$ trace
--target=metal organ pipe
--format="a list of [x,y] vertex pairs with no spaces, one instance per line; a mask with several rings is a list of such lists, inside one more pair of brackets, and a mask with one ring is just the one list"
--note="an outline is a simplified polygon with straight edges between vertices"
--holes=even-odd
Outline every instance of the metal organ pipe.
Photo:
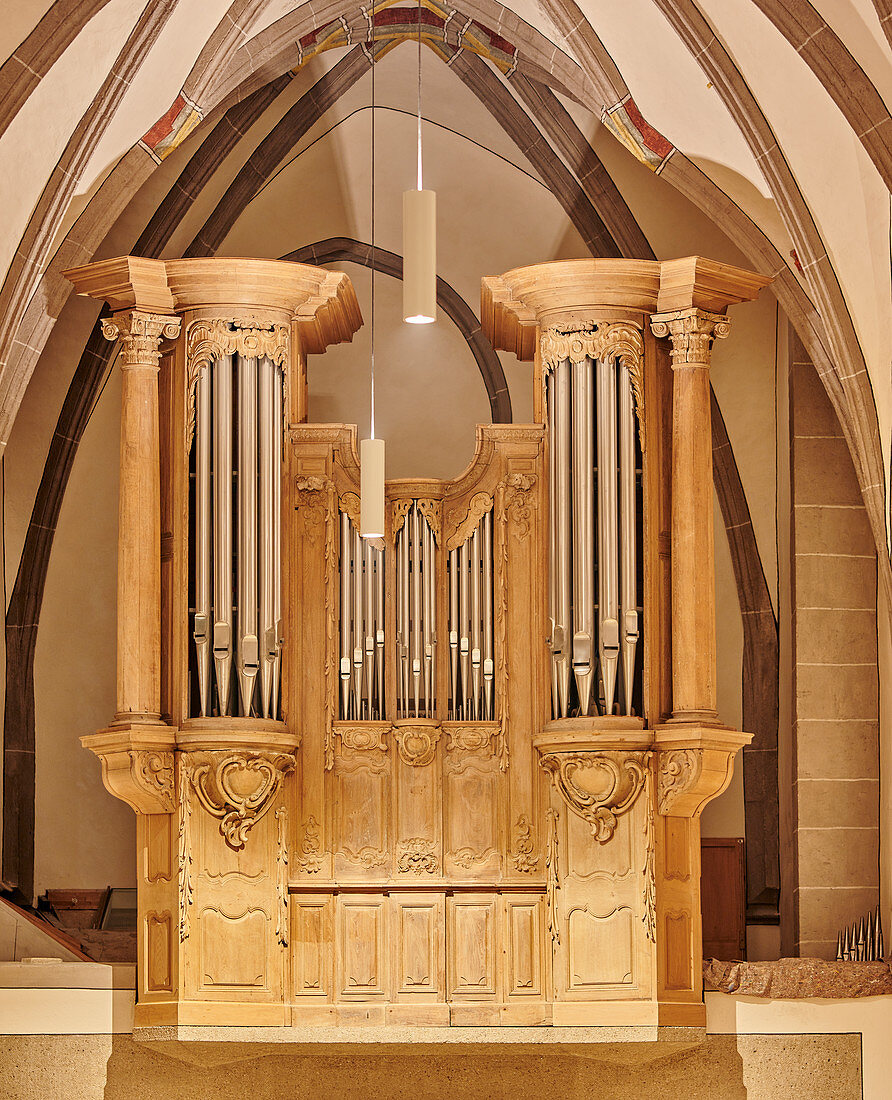
[[619,648],[618,601],[618,566],[616,396],[615,363],[599,360],[597,364],[598,441],[598,555],[601,675],[603,684],[605,713],[611,714],[613,710]]
[[[546,382],[547,434],[549,453],[549,641],[552,654],[552,693],[554,718],[613,712],[617,695],[617,671],[622,665],[620,711],[631,715],[635,688],[635,662],[640,629],[637,601],[637,485],[634,402],[629,369],[609,358],[597,361],[586,358],[572,364],[568,359],[556,363]],[[570,690],[570,641],[575,692]],[[597,654],[601,678],[594,677]]]
[[450,664],[449,713],[453,720],[488,721],[494,719],[494,651],[492,526],[493,516],[490,510],[481,519],[462,545],[449,552]]
[[259,390],[260,526],[260,641],[261,716],[273,717],[273,689],[278,651],[278,617],[276,612],[275,587],[277,564],[275,537],[277,522],[275,483],[278,478],[278,460],[275,445],[275,429],[278,418],[275,394],[275,364],[266,356],[259,361]]
[[340,534],[340,654],[339,668],[341,691],[341,718],[348,718],[350,710],[350,692],[352,668],[351,651],[351,536],[349,516],[343,511],[340,516],[341,529]]
[[630,374],[626,365],[618,364],[620,462],[620,600],[622,635],[622,663],[625,712],[631,715],[636,650],[639,636],[637,604],[637,562],[635,420]]
[[257,580],[257,359],[252,357],[239,357],[239,446],[238,479],[239,496],[238,519],[237,600],[236,614],[239,629],[238,646],[238,671],[242,715],[251,715],[256,675],[259,670]]
[[[195,394],[195,495],[193,553],[195,603],[193,627],[197,677],[197,710],[200,716],[250,716],[254,712],[268,718],[278,717],[281,658],[281,463],[283,447],[283,372],[273,359],[223,354],[198,373]],[[213,655],[216,708],[211,688],[210,651]],[[232,691],[233,655],[236,659],[237,691]],[[233,556],[234,523],[237,527],[237,555]],[[232,469],[237,438],[237,470]],[[234,403],[234,381],[238,385],[238,401]],[[234,503],[233,472],[238,478]]]
[[200,716],[204,717],[208,714],[210,681],[211,609],[211,389],[210,365],[200,372],[196,388],[196,431],[194,560],[195,564],[195,611],[193,625],[193,635],[196,653]]
[[363,539],[347,513],[342,510],[340,517],[339,591],[340,595],[339,634],[339,718],[356,720],[381,720],[384,716],[384,645],[383,552],[370,540]]
[[232,659],[233,616],[232,611],[232,355],[223,357],[214,364],[213,401],[214,556],[214,613],[213,646],[219,711],[221,715],[229,715],[230,680]]
[[572,476],[573,494],[572,510],[573,606],[574,625],[572,660],[580,713],[588,713],[593,678],[594,622],[594,570],[595,558],[593,520],[591,507],[593,470],[592,423],[592,380],[589,360],[573,363],[572,399],[573,435]]
[[573,629],[571,613],[571,520],[570,477],[571,473],[570,366],[569,360],[564,360],[556,366],[555,394],[556,482],[555,486],[556,552],[557,619],[554,634],[556,674],[560,704],[559,717],[568,716],[570,701],[570,641]]

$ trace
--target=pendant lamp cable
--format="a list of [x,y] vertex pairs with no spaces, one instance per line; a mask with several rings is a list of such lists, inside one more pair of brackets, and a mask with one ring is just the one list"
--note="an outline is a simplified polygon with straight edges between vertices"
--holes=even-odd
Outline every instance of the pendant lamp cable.
[[422,14],[423,10],[421,0],[418,0],[417,23],[418,78],[417,85],[417,191],[423,191],[422,148]]
[[371,310],[370,336],[371,342],[370,397],[370,438],[375,439],[375,274],[376,270],[375,233],[375,69],[374,36],[373,29],[370,33],[371,81],[371,152],[370,156],[371,164]]

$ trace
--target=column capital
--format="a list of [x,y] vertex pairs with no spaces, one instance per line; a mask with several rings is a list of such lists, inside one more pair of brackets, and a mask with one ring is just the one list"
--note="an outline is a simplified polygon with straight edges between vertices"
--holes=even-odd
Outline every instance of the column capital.
[[669,336],[672,345],[671,354],[673,369],[694,366],[702,367],[710,364],[712,343],[717,339],[727,337],[730,331],[730,321],[725,315],[712,313],[694,307],[687,309],[651,315],[651,328],[654,335],[659,338]]
[[150,313],[136,309],[120,311],[101,321],[103,335],[108,341],[122,340],[121,364],[123,369],[144,368],[157,368],[160,358],[160,339],[174,340],[179,335],[181,320],[179,316]]

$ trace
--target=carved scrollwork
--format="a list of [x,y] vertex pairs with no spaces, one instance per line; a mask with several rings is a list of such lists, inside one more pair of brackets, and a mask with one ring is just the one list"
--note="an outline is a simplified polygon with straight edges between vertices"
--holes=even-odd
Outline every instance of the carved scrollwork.
[[477,725],[461,725],[449,726],[446,749],[450,764],[457,765],[469,757],[489,757],[493,754],[492,744],[493,738],[500,736],[500,726],[495,724]]
[[181,321],[179,317],[154,314],[136,310],[122,312],[101,320],[102,335],[109,341],[122,340],[120,360],[123,369],[143,368],[157,368],[160,358],[160,340],[175,340],[179,334]]
[[560,888],[558,858],[558,829],[559,813],[553,809],[548,809],[546,816],[548,835],[545,860],[547,878],[546,899],[547,928],[553,943],[560,944],[560,936],[557,893]]
[[529,495],[536,485],[537,479],[536,474],[515,472],[507,475],[501,484],[503,517],[511,520],[518,541],[524,541],[529,534],[531,514],[533,506],[530,502]]
[[250,831],[265,815],[272,805],[283,778],[295,766],[293,757],[280,753],[239,751],[202,753],[192,769],[191,780],[200,804],[211,815],[220,819],[220,832],[229,847],[235,850],[243,849]]
[[433,761],[442,732],[442,728],[437,723],[413,722],[395,724],[393,728],[397,742],[400,758],[405,764],[415,767],[426,766]]
[[643,870],[643,921],[648,939],[651,943],[656,943],[656,901],[655,878],[655,840],[653,799],[651,795],[651,782],[649,769],[646,775],[644,794],[646,805],[644,830],[645,858]]
[[174,811],[174,754],[169,752],[137,751],[130,753],[131,761],[131,773],[134,779],[146,792],[150,797],[156,800],[161,812],[169,813]]
[[395,541],[397,535],[404,525],[405,518],[413,504],[413,499],[400,499],[392,501],[391,522],[391,532],[392,540]]
[[702,765],[702,751],[688,748],[659,753],[658,794],[659,812],[664,815],[671,814],[674,804],[693,786],[699,781]]
[[321,851],[321,841],[319,825],[314,816],[310,815],[303,827],[303,837],[297,855],[297,865],[300,871],[310,874],[316,874],[320,872],[322,866]]
[[420,513],[426,520],[430,529],[433,534],[435,542],[439,545],[441,540],[441,516],[442,508],[441,501],[432,499],[420,498],[416,501]]
[[465,870],[470,870],[473,866],[484,864],[497,854],[496,849],[489,847],[480,852],[467,846],[447,853],[447,858],[458,866]]
[[645,447],[643,370],[644,350],[642,333],[636,325],[628,322],[599,323],[576,331],[556,326],[545,330],[540,338],[540,353],[543,370],[543,380],[562,361],[580,362],[587,358],[593,360],[615,360],[629,371],[639,429],[639,435],[642,451]]
[[368,870],[372,870],[376,868],[385,866],[387,862],[387,854],[385,850],[369,846],[365,846],[357,851],[349,848],[343,850],[344,856],[353,863],[358,863]]
[[392,728],[389,723],[367,723],[359,725],[351,725],[344,723],[339,723],[334,726],[335,735],[340,739],[342,749],[354,754],[386,754],[388,749],[386,735]]
[[459,523],[446,542],[447,553],[460,547],[470,538],[483,516],[493,508],[493,495],[483,492],[479,492],[472,497],[469,503],[467,514]]
[[288,903],[289,899],[288,890],[287,814],[285,807],[278,807],[275,815],[277,826],[277,919],[276,936],[277,942],[284,947],[288,947]]
[[534,849],[534,840],[530,823],[526,815],[520,815],[515,823],[512,856],[513,865],[518,872],[526,874],[531,873],[537,868],[539,857],[533,855]]
[[176,808],[174,789],[174,754],[161,747],[140,745],[138,735],[135,739],[123,732],[115,736],[93,735],[83,740],[100,759],[103,783],[107,790],[140,814],[166,814],[174,812]]
[[340,511],[346,513],[356,530],[360,530],[361,508],[361,501],[358,494],[351,492],[346,492],[340,498]]
[[[198,379],[211,363],[225,355],[237,354],[244,357],[257,358],[265,357],[287,368],[289,345],[289,325],[265,322],[249,316],[237,319],[204,319],[193,322],[187,331],[187,409],[186,452],[189,453],[194,438],[195,422],[195,396]],[[287,430],[287,412],[288,404],[287,395],[283,405],[284,425]],[[288,372],[285,368],[284,373],[287,386]]]
[[415,837],[401,842],[398,846],[398,855],[397,868],[401,873],[428,874],[435,874],[439,868],[439,863],[433,842],[425,838]]
[[593,837],[600,843],[607,843],[614,834],[618,817],[630,809],[644,786],[647,774],[649,753],[641,751],[630,752],[616,751],[587,751],[550,753],[543,756],[540,762],[551,775],[554,786],[570,809],[589,824]]
[[190,913],[193,900],[193,892],[191,872],[193,862],[191,836],[191,822],[192,808],[189,796],[189,788],[191,781],[190,766],[187,760],[181,757],[179,763],[179,810],[178,833],[178,886],[179,908],[179,937],[181,942],[185,942],[190,934]]

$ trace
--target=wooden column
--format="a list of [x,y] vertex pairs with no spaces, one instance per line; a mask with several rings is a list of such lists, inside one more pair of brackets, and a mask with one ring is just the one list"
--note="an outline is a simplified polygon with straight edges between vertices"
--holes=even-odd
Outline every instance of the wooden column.
[[672,646],[673,718],[686,721],[713,721],[717,720],[715,588],[712,454],[709,369],[713,340],[729,335],[730,321],[724,316],[693,308],[652,316],[652,330],[657,337],[670,336],[673,376],[672,479]]
[[160,721],[161,601],[159,418],[158,379],[161,338],[175,339],[179,332],[181,318],[132,310],[117,313],[102,322],[103,334],[109,340],[121,339],[122,397],[119,510],[117,606],[117,660],[116,723],[138,720]]

